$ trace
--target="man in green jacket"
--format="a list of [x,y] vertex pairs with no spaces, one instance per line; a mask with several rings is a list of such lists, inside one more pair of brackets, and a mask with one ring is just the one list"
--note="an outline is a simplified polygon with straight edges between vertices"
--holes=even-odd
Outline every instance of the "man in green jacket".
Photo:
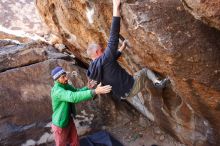
[[76,114],[75,105],[77,103],[91,99],[97,94],[105,94],[110,92],[111,90],[111,86],[107,85],[108,86],[104,86],[98,85],[96,89],[89,89],[88,87],[84,87],[80,89],[75,88],[69,84],[68,83],[68,79],[66,75],[66,72],[59,66],[52,70],[51,74],[55,82],[53,88],[51,89],[52,105],[53,110],[52,121],[52,129],[54,133],[55,138],[56,146],[66,146],[69,142],[70,146],[79,146],[77,131],[73,120],[71,116]]

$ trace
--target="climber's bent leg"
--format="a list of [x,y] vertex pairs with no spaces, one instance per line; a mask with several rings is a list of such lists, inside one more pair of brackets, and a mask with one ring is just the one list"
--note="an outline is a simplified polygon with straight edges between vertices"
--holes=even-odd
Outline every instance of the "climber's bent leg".
[[150,79],[155,87],[158,88],[164,88],[167,83],[168,81],[169,83],[169,79],[168,78],[162,79],[164,80],[159,80],[159,79],[153,71],[147,68],[143,68],[143,69],[135,73],[134,78],[135,81],[133,86],[131,90],[127,96],[127,97],[129,96],[130,97],[134,96],[143,89],[146,85],[146,80]]
[[132,97],[136,95],[145,87],[147,78],[146,75],[146,70],[145,68],[135,73],[134,78],[134,84],[132,88],[127,96],[128,97]]

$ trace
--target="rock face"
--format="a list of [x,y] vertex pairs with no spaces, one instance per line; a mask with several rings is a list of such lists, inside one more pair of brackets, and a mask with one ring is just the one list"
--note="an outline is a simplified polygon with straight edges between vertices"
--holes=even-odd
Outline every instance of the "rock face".
[[[181,2],[177,0],[131,0],[122,2],[122,23],[121,34],[130,41],[132,47],[126,50],[121,61],[122,65],[132,74],[141,68],[146,66],[157,72],[162,76],[169,76],[171,80],[171,84],[167,89],[160,93],[150,86],[142,94],[143,103],[137,106],[143,114],[171,133],[175,137],[187,145],[194,145],[201,146],[218,145],[220,142],[220,107],[220,60],[219,56],[220,52],[220,32],[205,25],[191,16],[183,7]],[[108,38],[112,14],[112,5],[110,0],[106,1],[68,0],[46,0],[44,1],[36,0],[36,4],[43,19],[60,42],[63,42],[74,54],[78,58],[82,61],[88,63],[88,58],[85,51],[89,42],[98,42],[105,46]],[[218,9],[210,9],[214,12],[208,16],[216,15],[218,20]],[[214,1],[204,1],[211,4]],[[213,24],[219,22],[214,19]]]
[[214,27],[220,30],[220,0],[181,0],[186,9],[197,19],[202,20],[202,21],[210,26]]
[[47,30],[41,22],[41,21],[37,13],[36,7],[34,5],[34,0],[6,0],[8,1],[3,0],[1,1],[0,2],[0,9],[1,7],[0,16],[0,31],[3,31],[12,34],[12,33],[16,33],[18,35],[27,35],[32,33],[39,34],[44,34],[46,30]]
[[49,94],[48,90],[49,91],[53,82],[52,81],[49,74],[51,69],[58,64],[66,66],[70,66],[70,64],[62,60],[55,60],[63,57],[64,55],[54,52],[55,51],[52,47],[42,43],[32,43],[24,45],[19,45],[9,41],[1,40],[0,43],[0,69],[0,91],[1,89],[0,97],[0,109],[1,107],[0,115],[0,134],[0,145],[19,145],[25,142],[26,139],[40,139],[40,136],[45,132],[49,132],[50,128],[44,126],[50,122],[51,116],[51,103]]

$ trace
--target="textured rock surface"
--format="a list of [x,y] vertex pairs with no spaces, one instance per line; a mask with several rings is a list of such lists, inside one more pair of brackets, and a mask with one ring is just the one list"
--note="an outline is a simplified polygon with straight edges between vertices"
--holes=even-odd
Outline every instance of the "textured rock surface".
[[197,19],[202,20],[202,21],[210,26],[214,27],[220,30],[220,0],[181,0],[187,10]]
[[29,38],[25,37],[19,37],[15,35],[10,34],[0,31],[0,39],[3,40],[7,39],[8,41],[8,39],[13,40],[15,40],[21,43],[23,43],[33,41]]
[[0,3],[0,10],[1,8],[0,15],[0,30],[2,31],[6,31],[9,33],[16,32],[17,34],[21,34],[25,35],[25,32],[28,33],[43,34],[46,30],[46,29],[43,24],[42,24],[37,12],[36,8],[34,5],[34,0],[1,0]]
[[[49,132],[50,128],[44,126],[50,121],[51,113],[51,103],[49,93],[52,83],[52,81],[49,74],[51,69],[58,64],[66,66],[72,66],[71,64],[61,60],[57,61],[51,58],[59,58],[54,55],[56,51],[53,48],[42,43],[32,43],[24,45],[16,45],[11,42],[6,42],[5,40],[1,40],[0,43],[0,65],[1,70],[0,77],[0,91],[1,89],[0,98],[0,109],[1,107],[0,116],[0,134],[0,145],[19,145],[27,139],[37,139],[45,132]],[[60,59],[64,55],[60,54]],[[48,51],[48,54],[46,55],[45,51]]]
[[[220,100],[220,70],[220,60],[219,56],[220,52],[220,32],[205,25],[191,16],[183,7],[181,2],[177,0],[130,0],[125,2],[122,6],[122,25],[121,34],[130,41],[132,47],[126,50],[121,61],[124,67],[131,73],[133,73],[142,67],[147,66],[164,76],[169,76],[171,80],[171,86],[160,95],[150,85],[147,92],[143,92],[144,114],[145,115],[156,122],[178,139],[188,145],[196,145],[200,146],[217,145],[220,143],[219,139],[220,135],[220,110],[219,106]],[[86,1],[78,0],[74,1],[66,0],[65,1],[51,0],[41,1],[37,0],[36,4],[42,17],[53,33],[79,58],[84,62],[89,61],[86,55],[85,50],[89,42],[97,42],[102,43],[104,47],[108,38],[112,13],[111,1]]]

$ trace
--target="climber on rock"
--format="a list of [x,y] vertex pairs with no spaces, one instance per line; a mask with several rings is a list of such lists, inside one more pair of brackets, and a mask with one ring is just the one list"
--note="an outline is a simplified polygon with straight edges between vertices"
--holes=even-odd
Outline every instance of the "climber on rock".
[[145,85],[145,80],[150,79],[153,83],[156,88],[160,88],[160,89],[164,88],[169,79],[167,78],[160,80],[159,79],[150,69],[144,68],[136,73],[134,77],[132,76],[128,73],[121,67],[117,61],[118,57],[121,55],[121,51],[126,47],[126,42],[123,42],[122,46],[119,50],[118,47],[119,42],[120,22],[120,0],[113,0],[113,17],[111,29],[110,33],[110,37],[108,42],[107,47],[104,52],[102,48],[97,44],[90,44],[87,49],[87,53],[88,55],[92,60],[89,67],[87,72],[87,76],[91,79],[101,83],[104,85],[110,85],[112,86],[112,90],[113,96],[117,97],[117,99],[123,99],[127,97],[132,97],[136,95],[137,93],[141,91]]

